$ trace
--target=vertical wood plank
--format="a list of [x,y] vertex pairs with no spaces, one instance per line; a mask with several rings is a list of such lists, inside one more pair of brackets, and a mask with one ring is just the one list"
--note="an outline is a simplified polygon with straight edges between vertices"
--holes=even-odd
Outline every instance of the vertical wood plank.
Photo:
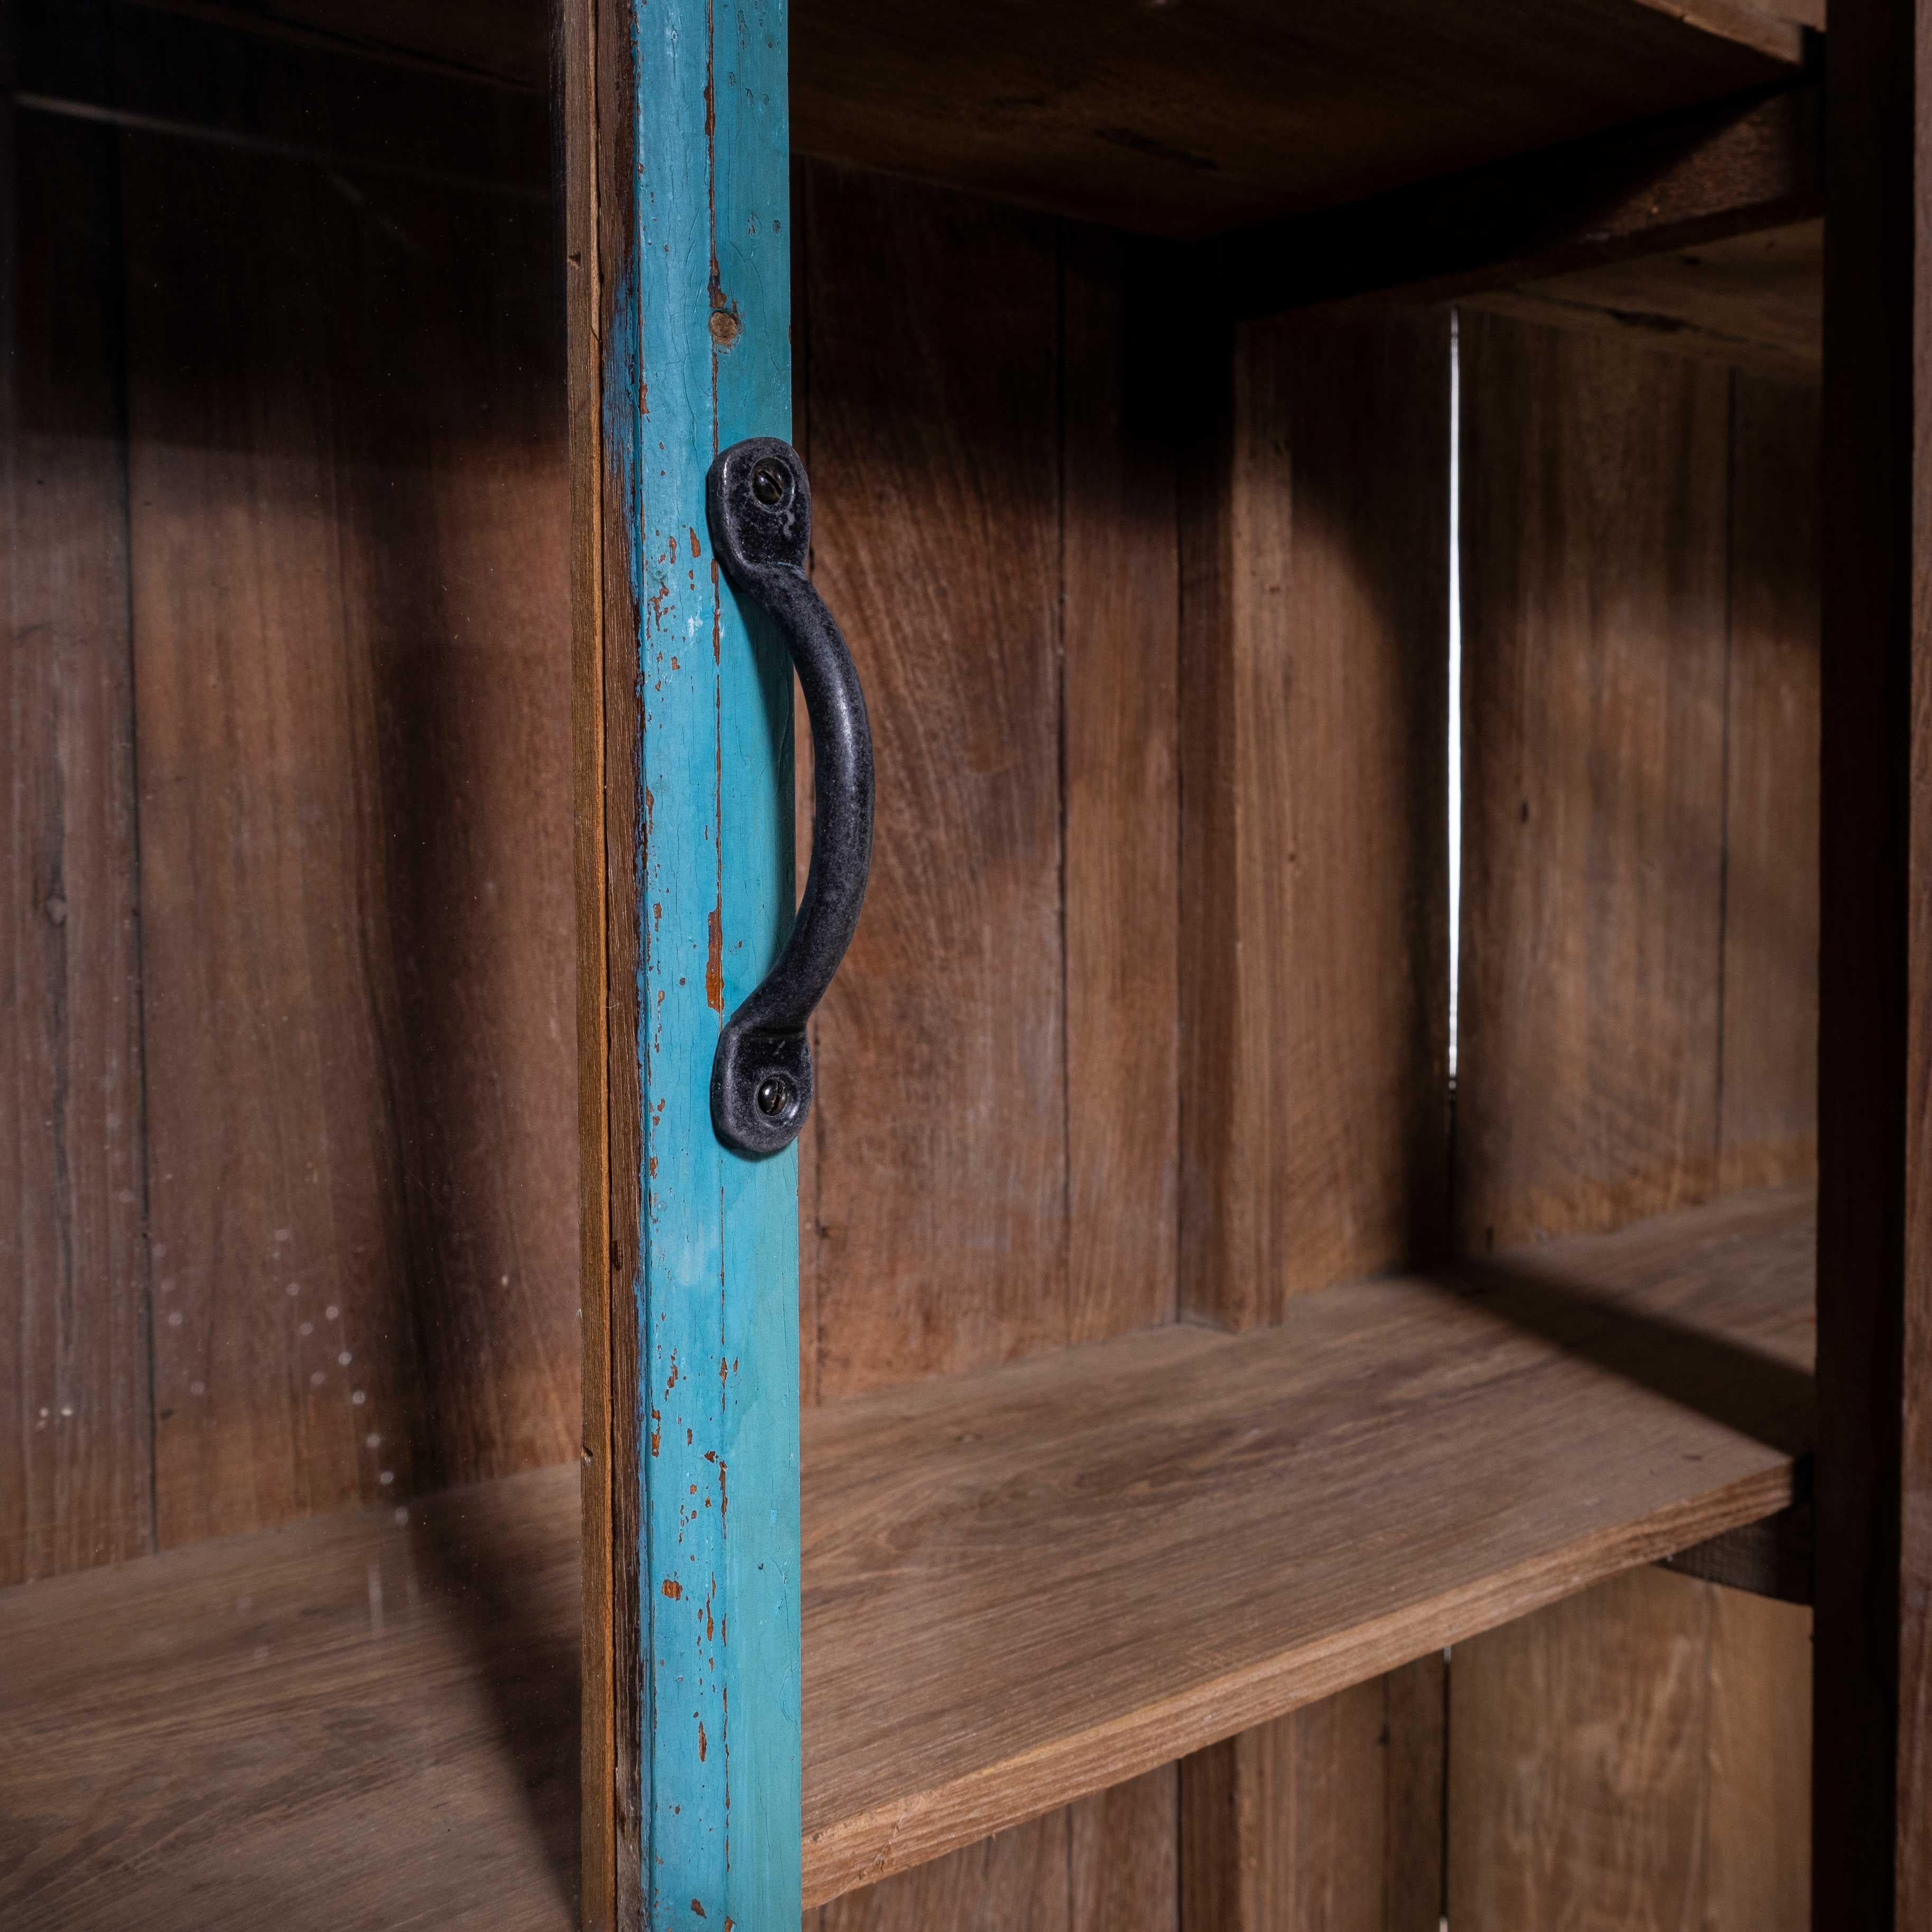
[[1821,430],[1817,388],[1738,372],[1732,377],[1730,596],[1726,736],[1719,1191],[1809,1178],[1816,1170],[1818,913],[1819,469]]
[[1880,1932],[1932,1923],[1932,1156],[1925,1126],[1932,1069],[1932,952],[1928,950],[1932,851],[1932,294],[1925,238],[1931,26],[1923,6],[1886,0],[1833,0],[1826,97],[1828,216],[1825,311],[1819,1240],[1813,1906],[1818,1932]]
[[1072,1932],[1068,1810],[1062,1809],[862,1890],[849,1893],[820,1908],[822,1932]]
[[1640,1925],[1692,1930],[1706,1924],[1710,1630],[1714,1587],[1653,1569],[1630,1574],[1456,1648],[1451,1666],[1448,1869],[1450,1922],[1490,1928],[1576,1927],[1579,1932]]
[[[350,387],[320,288],[353,284],[354,209],[307,170],[124,136],[128,253],[132,555],[142,795],[142,909],[148,1044],[159,1537],[165,1546],[415,1489],[421,1357],[407,1298],[400,1129],[386,1060],[400,1035],[395,947],[380,870],[384,843],[376,697],[355,614],[369,591],[346,534],[353,482],[337,470],[337,386]],[[238,257],[228,236],[260,242]]]
[[1180,1768],[1183,1924],[1190,1928],[1226,1928],[1231,1932],[1434,1932],[1442,1910],[1442,1666],[1439,1655],[1356,1687],[1184,1760]]
[[1455,1214],[1457,1244],[1467,1252],[1618,1223],[1708,1198],[1716,1181],[1729,383],[1724,370],[1599,339],[1472,314],[1462,319],[1464,857]]
[[1059,716],[1057,226],[1049,219],[812,164],[806,168],[816,581],[847,636],[866,688],[877,746],[878,834],[865,918],[820,1016],[818,1378],[820,1398],[1007,1358],[1068,1340]]
[[1178,1838],[1178,1767],[1171,1765],[1081,1801],[1068,1808],[1070,1882],[1069,1932],[1178,1932],[1180,1911]]
[[[1805,1041],[1814,1022],[1812,725],[1804,700],[1808,662],[1815,664],[1811,407],[1804,392],[1638,349],[1471,316],[1464,320],[1465,916],[1456,1148],[1456,1231],[1466,1247],[1610,1226],[1718,1190],[1802,1175],[1812,1146]],[[1450,1910],[1484,1922],[1754,1925],[1767,1890],[1744,1876],[1750,1842],[1774,1804],[1774,1835],[1802,1840],[1807,1822],[1790,1789],[1807,1740],[1750,1700],[1804,1675],[1802,1630],[1723,1614],[1726,1592],[1677,1578],[1623,1582],[1457,1648],[1451,1674]],[[1726,1738],[1754,1714],[1770,1766],[1743,1765]]]
[[[801,1372],[822,1400],[908,1377],[965,1368],[1164,1318],[1173,1298],[1174,551],[1172,451],[1135,410],[1136,292],[1118,242],[987,203],[808,164],[801,171],[800,376],[818,516],[814,571],[865,676],[879,755],[880,830],[865,920],[818,1023],[817,1198],[803,1214],[818,1329]],[[1030,1898],[1040,1839],[1030,1827],[926,1880],[916,1875],[826,1908],[826,1926],[1002,1923]],[[1091,1924],[1174,1856],[1172,1778],[1054,1816]]]
[[1192,1315],[1240,1327],[1278,1318],[1288,1294],[1393,1267],[1440,1241],[1446,1158],[1447,320],[1442,312],[1365,311],[1243,327],[1233,350],[1233,385],[1218,450],[1191,466],[1184,601],[1182,977],[1184,1057],[1180,1304]]
[[8,522],[0,564],[8,640],[0,669],[0,718],[4,718],[5,931],[0,964],[0,1582],[12,1582],[143,1552],[153,1546],[152,1441],[132,668],[128,625],[126,445],[116,136],[16,112],[10,98],[0,110],[8,148],[0,298],[0,494]]
[[1132,278],[1135,260],[1119,238],[1069,224],[1062,236],[1063,499],[1061,560],[1068,1218],[1071,1338],[1076,1341],[1171,1318],[1174,1307],[1178,1180],[1177,679],[1178,603],[1174,449],[1152,417],[1160,378],[1148,327],[1154,292]]
[[[1279,1319],[1289,1294],[1428,1256],[1442,1243],[1447,1183],[1447,736],[1448,347],[1447,314],[1368,309],[1256,326],[1192,344],[1206,437],[1190,452],[1183,484],[1181,1306],[1191,1316],[1239,1327]],[[1380,1681],[1192,1759],[1183,1767],[1184,1921],[1190,1930],[1434,1923],[1440,1888],[1441,1706],[1408,1712],[1398,1769],[1387,1747],[1389,1684]]]
[[1708,1856],[1705,1924],[1714,1932],[1810,1932],[1811,1615],[1809,1608],[1706,1584],[1711,1615]]
[[342,184],[309,169],[143,136],[127,136],[131,506],[151,1072],[167,1088],[150,1110],[160,1535],[164,1544],[557,1460],[571,1451],[574,1387],[568,994],[556,963],[573,931],[562,866],[568,730],[559,694],[567,514],[548,224],[538,211],[398,183]]

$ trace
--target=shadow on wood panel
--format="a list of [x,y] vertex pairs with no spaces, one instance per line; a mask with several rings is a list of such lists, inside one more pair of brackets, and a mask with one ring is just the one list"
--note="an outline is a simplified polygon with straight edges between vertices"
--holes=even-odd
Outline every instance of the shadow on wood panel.
[[1805,1370],[1779,1356],[1658,1315],[1582,1294],[1538,1274],[1532,1260],[1498,1260],[1458,1263],[1443,1292],[1462,1293],[1486,1312],[1563,1351],[1767,1445],[1796,1456],[1808,1454],[1814,1438],[1816,1408],[1813,1378]]

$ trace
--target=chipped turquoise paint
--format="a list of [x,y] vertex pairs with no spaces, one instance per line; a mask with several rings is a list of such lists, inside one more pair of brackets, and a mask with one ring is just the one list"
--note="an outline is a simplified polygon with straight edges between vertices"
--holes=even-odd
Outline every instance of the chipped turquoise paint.
[[[639,1065],[645,1126],[640,1252],[641,1763],[646,1922],[657,1932],[795,1932],[801,1912],[796,1152],[752,1162],[722,1147],[709,1118],[709,1070],[724,1018],[764,974],[789,927],[794,902],[790,674],[783,649],[754,614],[752,627],[713,569],[704,510],[704,476],[716,450],[749,435],[790,435],[788,151],[784,0],[633,0],[638,154],[634,381],[628,386],[642,728]],[[622,385],[625,345],[613,340],[606,385]]]

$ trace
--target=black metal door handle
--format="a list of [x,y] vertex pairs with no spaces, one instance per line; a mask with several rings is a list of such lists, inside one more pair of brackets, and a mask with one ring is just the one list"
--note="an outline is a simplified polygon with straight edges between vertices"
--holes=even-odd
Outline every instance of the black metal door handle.
[[797,1137],[812,1103],[814,1078],[806,1026],[843,958],[857,924],[870,868],[874,775],[868,718],[855,667],[836,623],[806,574],[811,532],[809,484],[802,460],[788,443],[771,437],[741,441],[718,454],[707,474],[707,518],[715,553],[732,587],[768,613],[784,639],[804,696],[814,742],[814,836],[807,880],[791,933],[771,970],[725,1024],[714,1058],[710,1100],[716,1132],[727,1144],[754,1156],[778,1153]]

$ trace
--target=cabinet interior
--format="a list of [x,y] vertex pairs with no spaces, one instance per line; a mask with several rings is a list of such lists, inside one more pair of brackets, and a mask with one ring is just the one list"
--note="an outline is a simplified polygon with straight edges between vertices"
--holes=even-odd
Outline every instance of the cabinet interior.
[[[1498,1694],[1445,1702],[1441,1652],[1550,1667],[1534,1612],[1690,1545],[1777,1516],[1790,1525],[1808,1443],[1816,1013],[1820,221],[1801,194],[1773,224],[1498,281],[1245,313],[1209,271],[1294,224],[1656,118],[1796,83],[1815,26],[1738,4],[928,8],[801,0],[794,10],[795,437],[812,478],[815,578],[866,684],[880,800],[872,885],[854,951],[814,1024],[820,1089],[800,1156],[808,1899],[814,1906],[992,1832],[1082,1834],[1202,1869],[1232,1856],[1208,1800],[1282,1729],[1374,1701],[1384,1832],[1448,1828],[1472,1912],[1508,1849],[1482,1837],[1531,1714]],[[49,1925],[226,1923],[272,1895],[290,1925],[416,1901],[446,1923],[572,1923],[580,1436],[566,262],[552,179],[560,166],[542,6],[116,0],[16,7],[8,332],[14,863],[4,1030],[20,1237],[1,1292],[20,1454],[0,1459],[0,1630],[37,1663],[4,1783],[44,1830],[24,1880]],[[1728,1609],[1700,1666],[1745,1655],[1790,1682],[1809,1672],[1804,1612],[1772,1603]],[[1630,1620],[1618,1669],[1673,1642],[1673,1608]],[[1713,1868],[1737,1854],[1704,1792]]]

